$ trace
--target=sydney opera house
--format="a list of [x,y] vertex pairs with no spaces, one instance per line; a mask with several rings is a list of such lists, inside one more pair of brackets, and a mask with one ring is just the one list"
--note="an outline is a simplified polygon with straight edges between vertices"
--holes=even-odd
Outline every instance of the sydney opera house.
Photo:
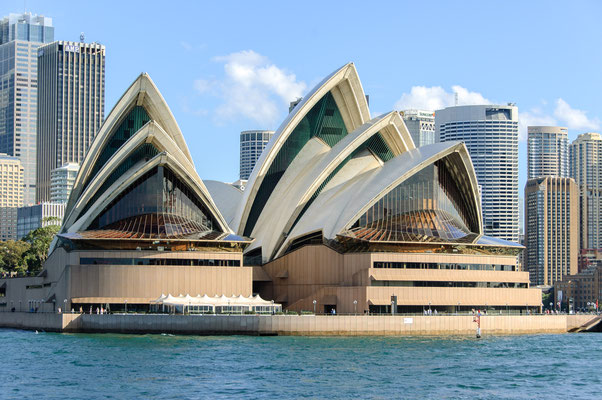
[[161,295],[220,296],[250,296],[257,294],[290,310],[347,313],[423,312],[427,307],[444,313],[483,308],[505,311],[538,310],[541,304],[541,290],[529,288],[529,273],[517,270],[518,244],[484,236],[478,184],[466,146],[459,142],[445,142],[417,148],[397,111],[372,118],[355,66],[350,63],[325,78],[294,107],[280,126],[259,159],[244,191],[227,183],[200,180],[191,155],[172,113],[148,75],[142,74],[123,95],[104,122],[83,163],[68,204],[61,230],[54,242],[43,272],[36,277],[0,281],[0,306],[12,308],[18,304],[51,312],[59,306],[77,309],[106,305],[115,310],[126,306],[144,311]]

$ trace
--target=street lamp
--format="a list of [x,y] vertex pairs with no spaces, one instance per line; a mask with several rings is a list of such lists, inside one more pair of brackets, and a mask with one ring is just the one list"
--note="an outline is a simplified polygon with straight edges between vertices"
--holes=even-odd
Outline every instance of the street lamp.
[[506,303],[507,313],[509,316],[509,307],[508,303]]
[[316,314],[316,307],[317,301],[315,299],[313,300],[314,314]]
[[431,303],[429,300],[428,305],[429,305],[429,309],[428,314],[431,315],[432,314],[431,311]]
[[357,305],[358,301],[356,300],[353,301],[354,307],[354,313],[357,314]]
[[274,315],[274,301],[272,298],[271,303],[271,307],[272,315]]
[[459,314],[460,312],[460,306],[461,302],[458,302],[457,307],[456,314]]
[[67,311],[67,304],[68,300],[66,299],[64,299],[64,306],[63,313],[66,313]]
[[127,314],[127,299],[125,299],[124,302],[124,306],[125,314]]

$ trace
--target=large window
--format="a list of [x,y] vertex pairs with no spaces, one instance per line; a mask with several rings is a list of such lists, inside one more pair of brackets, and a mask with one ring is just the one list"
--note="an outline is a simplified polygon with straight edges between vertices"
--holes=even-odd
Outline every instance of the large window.
[[478,214],[467,179],[460,171],[457,165],[463,165],[457,162],[453,163],[448,160],[441,160],[424,168],[393,189],[371,207],[356,221],[351,230],[354,236],[362,240],[379,241],[456,241],[479,231]]
[[135,106],[122,121],[102,149],[92,169],[84,186],[84,189],[111,157],[124,143],[150,120],[150,118],[143,106]]
[[219,230],[218,225],[206,207],[191,189],[183,182],[167,167],[156,167],[138,179],[108,205],[90,225],[87,229],[111,229],[128,232],[133,232],[142,235],[137,237],[176,237]]

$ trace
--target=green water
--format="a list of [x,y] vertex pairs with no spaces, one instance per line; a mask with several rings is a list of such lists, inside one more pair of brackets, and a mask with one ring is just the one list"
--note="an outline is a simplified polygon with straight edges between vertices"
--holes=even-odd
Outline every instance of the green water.
[[484,337],[479,340],[471,338],[344,337],[203,337],[193,336],[37,333],[28,331],[0,330],[0,342],[3,368],[0,374],[0,399],[200,399],[289,399],[306,398],[339,399],[355,398],[370,399],[415,398],[484,399],[496,398],[527,399],[580,398],[589,399],[602,398],[601,369],[602,371],[602,334],[581,334]]

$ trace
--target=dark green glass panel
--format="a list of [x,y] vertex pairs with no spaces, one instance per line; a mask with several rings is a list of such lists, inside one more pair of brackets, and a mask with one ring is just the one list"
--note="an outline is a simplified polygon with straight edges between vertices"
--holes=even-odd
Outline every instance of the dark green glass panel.
[[366,141],[365,146],[368,149],[377,156],[384,162],[388,161],[394,157],[393,153],[386,143],[379,131],[379,134],[374,135]]
[[329,92],[312,108],[293,131],[277,154],[261,184],[250,211],[244,230],[244,236],[250,236],[260,214],[274,189],[284,173],[293,160],[310,139],[318,137],[331,147],[337,143],[348,133],[339,110],[333,97]]
[[118,178],[124,174],[137,163],[143,160],[147,161],[156,156],[159,152],[155,147],[155,146],[149,143],[145,143],[137,149],[123,161],[119,165],[109,176],[86,205],[80,214],[80,215],[84,215],[88,210],[109,188]]
[[85,189],[89,183],[111,157],[124,143],[150,120],[150,118],[143,106],[135,106],[123,120],[102,149],[98,158],[95,163],[87,180],[82,187]]

